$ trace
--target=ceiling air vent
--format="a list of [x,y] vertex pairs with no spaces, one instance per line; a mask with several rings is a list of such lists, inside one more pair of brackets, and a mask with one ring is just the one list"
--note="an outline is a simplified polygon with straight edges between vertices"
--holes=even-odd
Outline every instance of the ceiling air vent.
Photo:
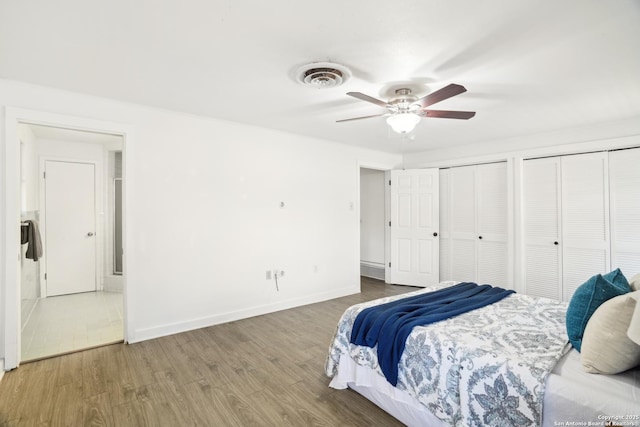
[[298,68],[296,72],[296,80],[300,83],[312,87],[320,89],[340,86],[343,83],[351,76],[349,69],[341,65],[327,62],[317,62],[304,65]]

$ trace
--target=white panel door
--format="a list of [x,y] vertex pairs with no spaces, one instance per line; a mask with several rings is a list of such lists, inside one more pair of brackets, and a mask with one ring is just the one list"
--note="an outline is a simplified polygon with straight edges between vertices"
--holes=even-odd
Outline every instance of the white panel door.
[[95,188],[95,173],[93,164],[58,161],[45,161],[45,240],[46,280],[46,291],[48,296],[76,293],[96,290]]
[[524,264],[525,272],[525,293],[535,296],[561,300],[562,296],[561,292],[562,286],[561,270],[560,232],[561,228],[560,219],[561,194],[560,187],[560,157],[524,160],[523,169],[523,203],[525,260]]
[[435,169],[422,169],[418,170],[391,171],[391,197],[390,252],[389,283],[419,286],[428,286],[439,282],[439,239],[437,235],[439,224],[439,171]]
[[611,227],[611,269],[620,268],[627,278],[631,278],[640,271],[640,148],[609,152],[610,197]]

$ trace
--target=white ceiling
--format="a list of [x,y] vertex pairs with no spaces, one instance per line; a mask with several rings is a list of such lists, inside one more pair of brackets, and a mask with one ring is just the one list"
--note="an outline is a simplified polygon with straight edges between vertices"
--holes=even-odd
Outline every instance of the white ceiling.
[[[391,152],[413,152],[449,146],[496,141],[541,132],[561,130],[640,116],[640,2],[636,0],[493,0],[406,0],[402,2],[367,0],[308,2],[292,0],[162,0],[113,0],[100,2],[83,0],[1,0],[0,5],[0,77],[195,114],[220,118]],[[452,83],[463,84],[469,91],[431,107],[477,111],[471,120],[424,119],[406,144],[388,129],[382,117],[343,123],[335,120],[379,113],[382,108],[344,95],[349,91],[359,91],[381,99],[403,82],[422,89],[423,95]],[[353,77],[340,87],[328,89],[307,88],[296,82],[293,73],[300,65],[318,60],[340,63],[352,70]]]

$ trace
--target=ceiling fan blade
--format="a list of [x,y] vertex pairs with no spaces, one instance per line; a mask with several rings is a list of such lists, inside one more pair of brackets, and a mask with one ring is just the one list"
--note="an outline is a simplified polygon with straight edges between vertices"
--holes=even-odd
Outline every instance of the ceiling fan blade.
[[420,105],[423,109],[433,104],[437,103],[454,96],[462,93],[466,92],[466,87],[456,84],[449,84],[449,85],[436,91],[429,94],[421,98],[415,102]]
[[361,100],[375,104],[380,106],[386,108],[388,104],[385,102],[362,93],[358,92],[348,92],[347,95],[357,98]]
[[457,111],[435,110],[422,110],[423,115],[424,117],[439,118],[466,119],[464,120],[469,119],[475,116],[476,112],[462,111]]
[[336,121],[337,123],[342,122],[358,120],[370,118],[384,116],[388,114],[384,113],[383,114],[379,114],[367,116],[365,116],[353,118],[338,120]]

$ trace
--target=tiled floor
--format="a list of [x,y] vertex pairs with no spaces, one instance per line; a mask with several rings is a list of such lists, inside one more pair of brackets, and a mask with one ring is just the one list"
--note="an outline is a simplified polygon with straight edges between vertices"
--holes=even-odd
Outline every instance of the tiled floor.
[[33,310],[29,319],[22,330],[22,350],[21,361],[27,361],[119,341],[123,339],[123,301],[121,293],[99,292],[88,292],[40,299]]

